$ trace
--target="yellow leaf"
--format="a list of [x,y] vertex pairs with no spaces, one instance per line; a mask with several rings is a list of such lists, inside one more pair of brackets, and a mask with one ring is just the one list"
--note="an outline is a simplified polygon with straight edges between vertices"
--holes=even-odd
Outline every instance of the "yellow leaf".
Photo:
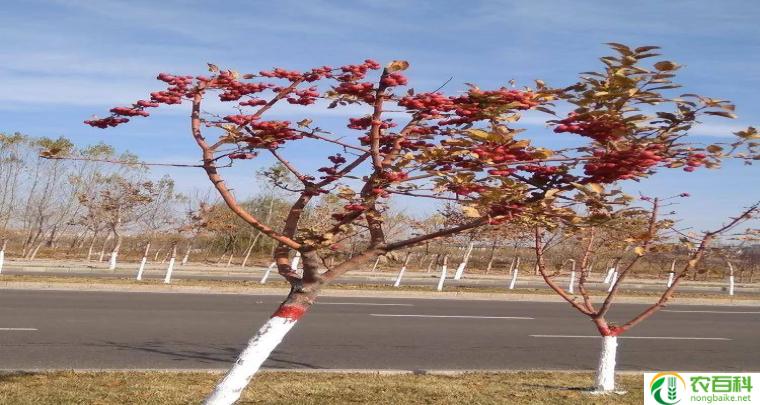
[[387,65],[386,68],[389,73],[406,70],[409,66],[409,62],[402,60],[394,60]]
[[474,218],[479,217],[481,216],[477,208],[470,206],[462,206],[462,210],[463,214],[467,217]]
[[645,250],[643,247],[639,246],[635,248],[634,251],[638,256],[642,256],[645,254]]

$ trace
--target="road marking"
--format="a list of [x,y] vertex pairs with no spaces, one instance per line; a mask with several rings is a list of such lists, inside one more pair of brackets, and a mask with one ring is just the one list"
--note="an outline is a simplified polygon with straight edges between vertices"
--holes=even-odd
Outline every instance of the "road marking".
[[497,316],[479,316],[457,315],[434,315],[412,314],[370,314],[370,316],[381,317],[409,317],[432,318],[454,318],[477,319],[513,319],[532,320],[535,318],[527,317],[519,317]]
[[[712,340],[729,341],[734,339],[726,338],[700,337],[679,337],[657,336],[618,336],[618,338],[631,339],[650,339],[673,340]],[[594,335],[530,335],[531,337],[544,338],[599,338],[602,336]]]
[[366,303],[346,302],[317,302],[318,305],[352,305],[375,306],[415,306],[412,304],[389,303]]
[[0,331],[38,331],[38,329],[34,328],[0,328]]
[[662,312],[685,313],[705,313],[726,314],[760,314],[760,311],[725,311],[703,310],[662,310]]

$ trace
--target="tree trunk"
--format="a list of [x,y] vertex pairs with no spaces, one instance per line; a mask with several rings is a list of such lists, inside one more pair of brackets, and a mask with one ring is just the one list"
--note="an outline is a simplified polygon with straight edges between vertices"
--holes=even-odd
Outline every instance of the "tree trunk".
[[465,268],[467,265],[470,256],[474,247],[474,243],[470,242],[464,254],[462,261],[459,265],[456,271],[454,276],[454,280],[460,280],[463,275]]
[[399,287],[402,279],[407,268],[407,266],[411,256],[411,252],[408,252],[406,256],[402,266],[395,281],[393,286],[395,287]]
[[3,239],[1,243],[0,244],[0,273],[2,272],[5,256],[5,252],[7,244],[7,240]]
[[91,259],[95,242],[97,238],[99,232],[95,231],[89,245],[87,255],[87,262],[91,261]]
[[109,262],[109,270],[115,270],[117,262],[117,258],[122,241],[122,235],[118,233],[116,229],[113,230],[115,237],[115,243],[113,248],[111,254]]
[[245,388],[263,363],[280,343],[286,335],[295,325],[298,320],[306,311],[306,307],[282,304],[279,308],[248,342],[246,347],[238,357],[233,366],[205,401],[205,405],[223,405],[234,404],[239,398]]
[[189,255],[192,248],[192,241],[189,241],[185,253],[181,261],[181,265],[184,266],[186,265],[189,259]]
[[169,284],[171,282],[171,278],[174,265],[176,258],[176,244],[173,244],[172,247],[171,251],[171,255],[167,269],[164,281],[165,284]]
[[602,336],[602,344],[595,382],[595,389],[600,392],[610,392],[615,390],[615,372],[616,362],[617,340],[617,336]]
[[136,279],[138,280],[142,280],[142,277],[145,265],[147,261],[147,257],[151,245],[151,241],[148,241],[145,248],[143,257],[142,257]]

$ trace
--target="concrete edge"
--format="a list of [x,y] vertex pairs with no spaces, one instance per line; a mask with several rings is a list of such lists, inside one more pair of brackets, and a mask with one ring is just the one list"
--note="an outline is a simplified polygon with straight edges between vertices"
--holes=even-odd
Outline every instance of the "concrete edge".
[[[283,296],[290,290],[286,288],[258,287],[248,288],[164,285],[149,285],[95,284],[47,282],[18,282],[6,281],[0,283],[0,290],[35,290],[68,291],[123,292],[163,293],[206,294],[269,295]],[[325,297],[350,297],[400,299],[450,299],[473,300],[539,302],[565,302],[562,298],[556,295],[542,294],[498,293],[414,291],[356,290],[331,289],[327,288],[320,296]],[[740,306],[749,307],[760,306],[760,300],[748,299],[683,298],[675,297],[671,303],[677,305],[691,305]],[[618,297],[615,302],[633,304],[651,304],[655,302],[656,296],[649,297]],[[601,301],[602,296],[595,296],[591,298],[596,302]]]
[[[387,375],[430,375],[453,376],[469,374],[503,374],[534,373],[593,374],[595,370],[571,369],[451,369],[416,369],[412,370],[400,369],[280,369],[262,368],[258,373],[319,374],[364,374]],[[40,369],[0,369],[0,375],[7,375],[33,373],[50,373],[59,372],[92,373],[154,372],[159,373],[198,373],[221,374],[229,370],[221,368],[188,369],[97,369],[85,368],[81,369],[69,368],[42,368]],[[653,370],[625,370],[616,372],[616,374],[629,375],[636,375]]]

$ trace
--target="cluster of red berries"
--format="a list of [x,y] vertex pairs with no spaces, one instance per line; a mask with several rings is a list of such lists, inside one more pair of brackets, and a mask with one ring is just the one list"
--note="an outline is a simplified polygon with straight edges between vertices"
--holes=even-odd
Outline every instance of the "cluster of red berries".
[[415,110],[421,119],[430,119],[438,117],[443,113],[453,110],[456,106],[452,98],[436,92],[434,93],[422,93],[411,96],[405,96],[399,100],[398,105],[405,107],[409,110]]
[[374,84],[371,82],[341,82],[338,86],[334,88],[335,92],[339,94],[353,96],[368,103],[373,103],[375,99],[374,91],[375,92]]
[[382,120],[373,120],[371,116],[367,116],[360,118],[349,118],[349,123],[346,127],[353,129],[361,130],[370,128],[373,125],[379,125],[380,129],[387,129],[398,126],[394,123],[393,123],[391,119]]
[[620,180],[632,179],[641,176],[654,166],[663,160],[661,153],[663,146],[658,144],[654,144],[643,148],[633,148],[625,150],[616,151],[612,150],[598,150],[593,152],[594,159],[588,162],[584,167],[584,172],[588,177],[585,182],[606,183],[610,183]]
[[331,78],[333,75],[333,68],[329,66],[324,66],[317,68],[313,68],[311,71],[304,73],[303,77],[304,81],[308,82],[312,82],[320,80],[324,78]]
[[110,110],[110,112],[116,115],[123,116],[139,116],[146,117],[150,115],[149,113],[141,108],[119,107],[115,107]]
[[100,119],[85,120],[84,123],[91,126],[104,129],[110,127],[115,127],[119,125],[124,123],[129,122],[129,119],[112,116]]
[[387,75],[382,78],[381,81],[382,84],[387,87],[399,86],[403,86],[408,84],[408,80],[403,74],[396,72]]
[[626,124],[616,117],[605,115],[596,117],[588,115],[579,115],[572,112],[568,117],[560,121],[559,125],[554,128],[554,133],[560,133],[567,132],[574,133],[591,138],[599,142],[603,142],[616,140],[626,134],[627,130]]
[[338,77],[338,81],[354,81],[362,79],[365,77],[368,70],[377,70],[381,68],[381,66],[378,62],[371,59],[366,59],[363,64],[353,65],[345,65],[340,67],[340,69],[344,74]]
[[491,142],[487,142],[472,150],[476,154],[480,160],[489,160],[495,163],[502,163],[516,161],[528,160],[532,158],[532,154],[524,149],[522,148],[516,148]]
[[384,172],[382,175],[382,179],[388,182],[399,182],[407,179],[408,178],[408,174],[404,172],[398,171],[390,171],[388,172]]
[[493,110],[493,114],[501,114],[505,108],[513,110],[526,110],[537,106],[539,103],[532,92],[502,88],[497,90],[484,91],[476,89],[469,90],[468,95],[456,97],[452,99],[455,106],[454,112],[455,116],[450,118],[439,121],[437,125],[466,125],[481,120],[489,118],[489,114],[485,113],[490,109]]
[[459,184],[455,185],[451,184],[447,186],[449,190],[458,195],[468,195],[474,193],[481,193],[487,189],[487,187],[481,185],[475,184]]
[[231,159],[252,159],[256,157],[258,155],[254,152],[248,152],[244,153],[232,153],[227,156]]
[[228,115],[223,118],[226,121],[234,123],[240,126],[244,126],[258,120],[258,117],[254,115],[249,115],[237,114],[235,115]]
[[165,90],[151,93],[151,100],[156,103],[173,104],[180,104],[182,101],[182,97],[187,95],[189,87],[193,80],[193,76],[176,76],[166,73],[160,73],[157,77],[157,79],[168,84],[170,86]]
[[694,153],[689,155],[686,162],[686,166],[683,170],[687,172],[691,172],[695,171],[697,167],[704,165],[704,161],[707,156],[702,153]]
[[293,92],[291,96],[287,97],[287,101],[291,104],[305,105],[309,105],[315,103],[316,99],[321,94],[318,92],[316,87],[309,87],[311,88],[301,90],[297,90]]
[[271,71],[260,71],[259,75],[263,77],[275,78],[284,79],[294,82],[302,79],[303,77],[302,73],[295,71],[290,71],[280,68],[276,68]]
[[251,98],[253,99],[246,100],[239,103],[239,105],[244,106],[252,106],[250,107],[257,106],[262,106],[267,104],[267,101],[263,99],[255,98]]
[[494,204],[490,206],[490,216],[489,223],[493,225],[497,225],[514,219],[514,217],[520,215],[524,210],[524,206],[517,203],[512,202],[510,203],[502,203]]

